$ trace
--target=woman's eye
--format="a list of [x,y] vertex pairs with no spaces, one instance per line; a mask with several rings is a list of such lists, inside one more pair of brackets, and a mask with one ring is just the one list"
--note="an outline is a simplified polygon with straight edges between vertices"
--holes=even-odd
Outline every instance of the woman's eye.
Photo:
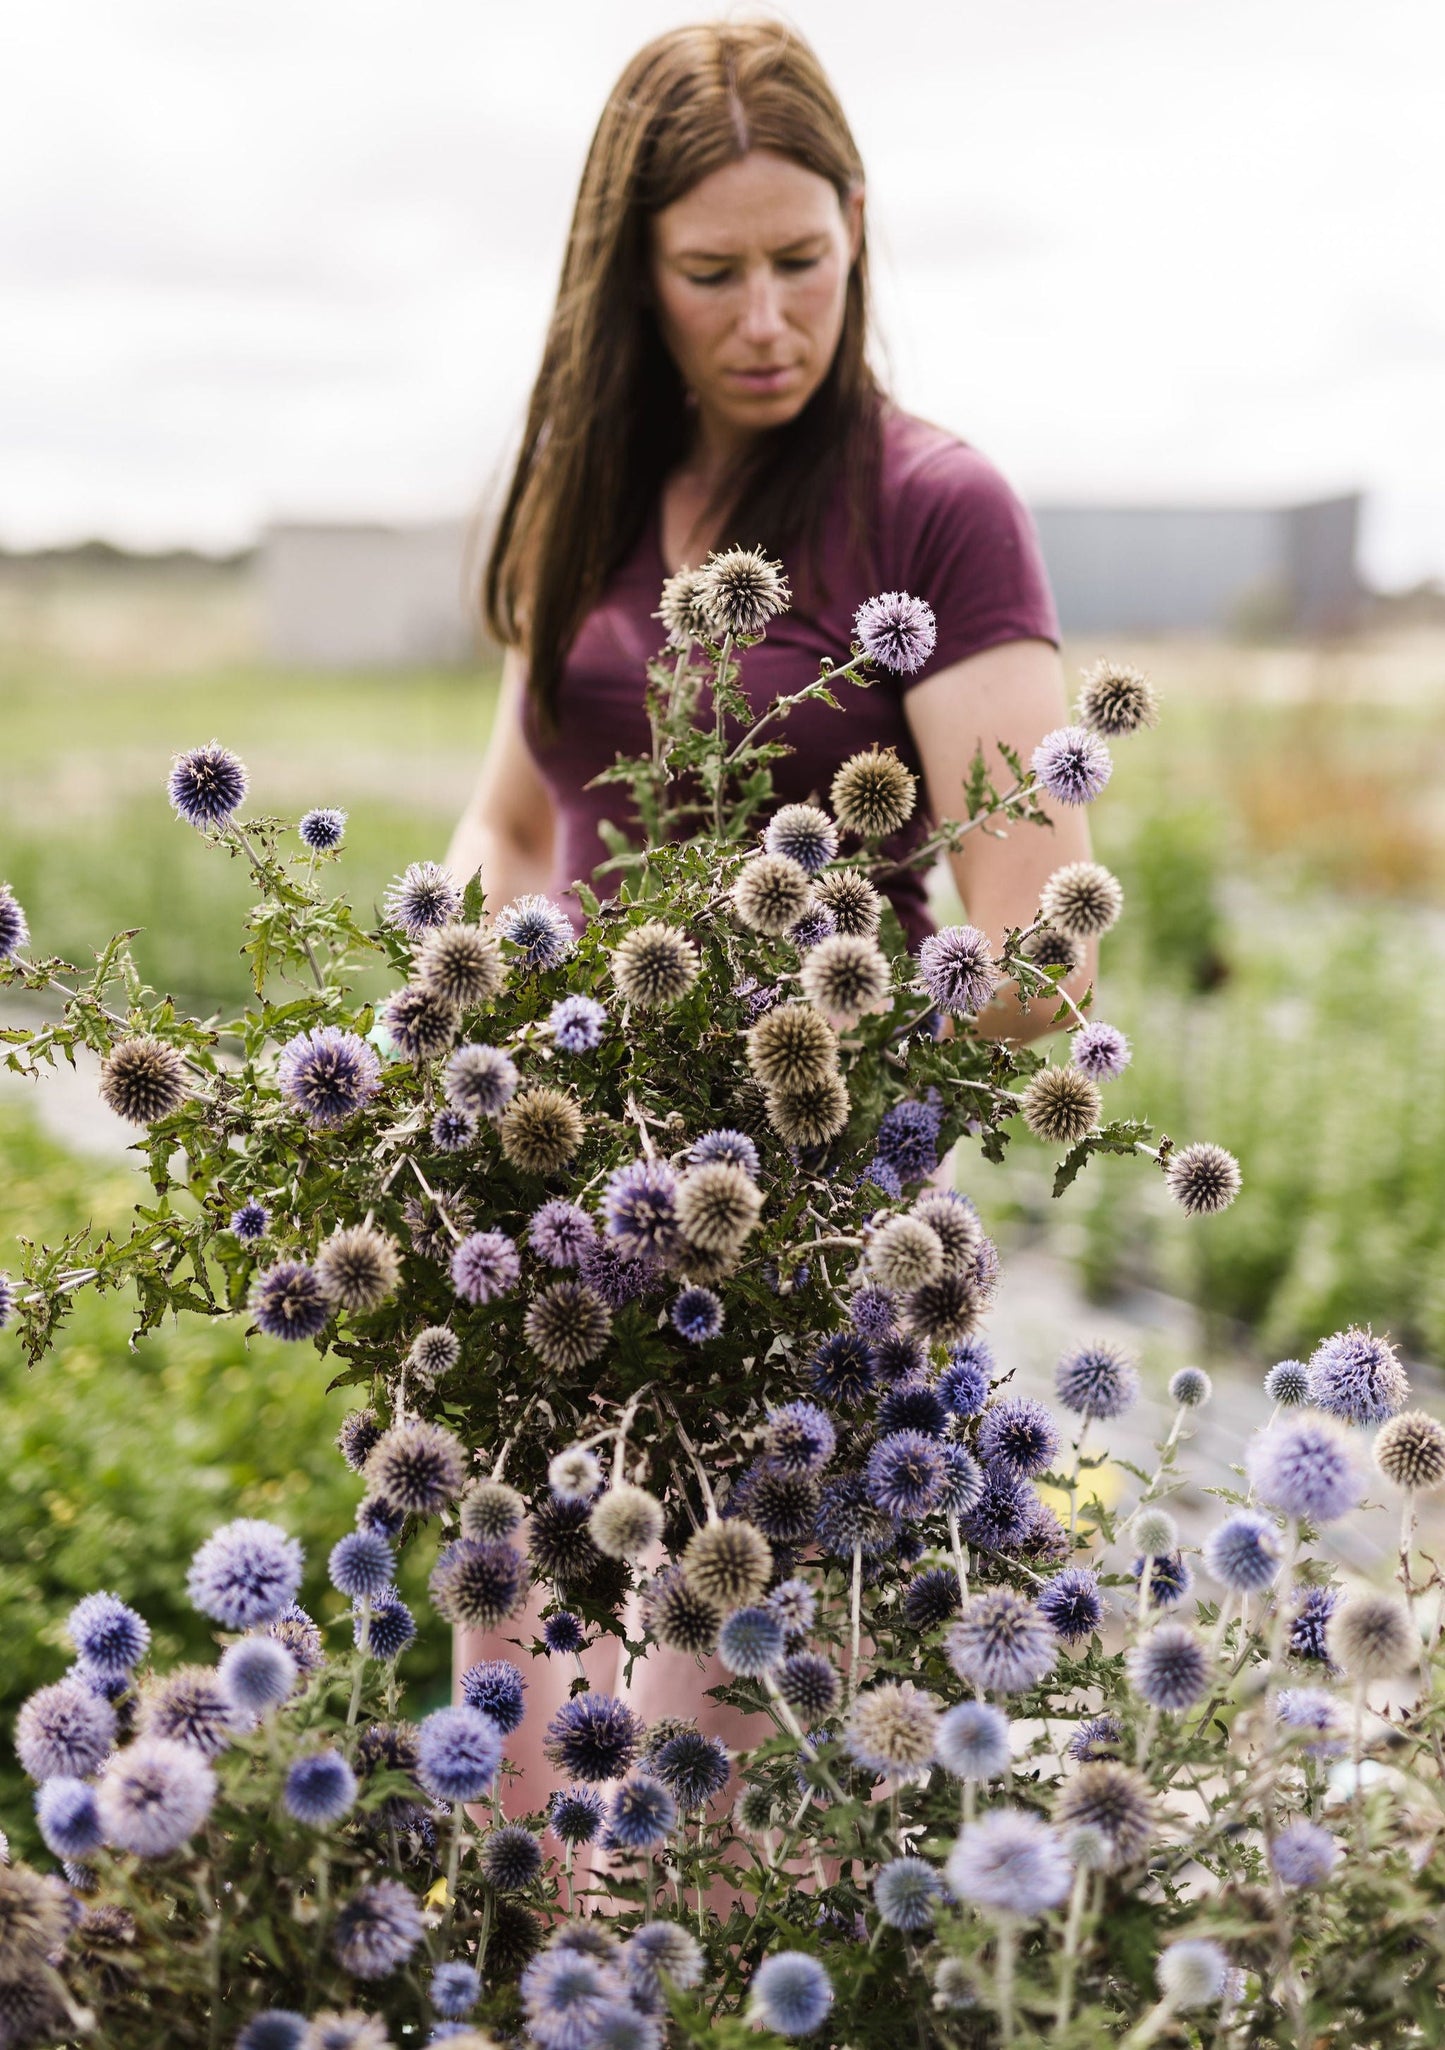
[[[715,273],[690,275],[688,281],[697,286],[717,286],[728,282],[734,274],[729,270],[723,270]],[[815,267],[820,260],[817,256],[804,259],[777,259],[778,267],[785,272],[801,272]]]

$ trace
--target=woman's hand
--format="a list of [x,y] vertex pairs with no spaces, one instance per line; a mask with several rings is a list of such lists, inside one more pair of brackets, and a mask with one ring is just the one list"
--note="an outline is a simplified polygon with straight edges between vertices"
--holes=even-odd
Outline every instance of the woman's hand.
[[474,796],[454,832],[445,864],[462,887],[479,872],[489,909],[494,910],[526,892],[545,892],[552,882],[555,821],[550,794],[524,738],[521,717],[526,687],[526,664],[517,650],[508,650],[504,657],[499,700],[487,752]]
[[[1012,786],[1014,777],[996,748],[1000,739],[1026,762],[1046,732],[1070,722],[1059,652],[1047,641],[1032,639],[1001,644],[934,674],[908,692],[903,705],[922,762],[929,809],[935,820],[963,815],[962,792],[975,749],[982,744],[995,784],[1002,791]],[[1091,857],[1087,808],[1049,802],[1053,828],[1026,823],[973,831],[949,861],[970,921],[987,933],[996,952],[1007,929],[1028,926],[1035,918],[1042,886],[1055,868]],[[1015,983],[1004,984],[977,1021],[984,1037],[1029,1041],[1047,1032],[1059,1002],[1053,996],[1020,1008]],[[1082,965],[1062,985],[1076,1000],[1097,976],[1097,942],[1089,942]]]

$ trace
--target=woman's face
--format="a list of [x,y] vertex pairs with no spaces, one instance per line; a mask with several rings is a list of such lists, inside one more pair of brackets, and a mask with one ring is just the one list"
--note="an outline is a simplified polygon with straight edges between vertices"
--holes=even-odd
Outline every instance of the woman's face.
[[661,334],[686,384],[696,395],[705,426],[719,439],[736,443],[795,417],[820,386],[832,361],[843,326],[848,277],[861,240],[864,195],[859,188],[844,205],[827,179],[767,150],[756,150],[710,175],[652,219],[650,275]]

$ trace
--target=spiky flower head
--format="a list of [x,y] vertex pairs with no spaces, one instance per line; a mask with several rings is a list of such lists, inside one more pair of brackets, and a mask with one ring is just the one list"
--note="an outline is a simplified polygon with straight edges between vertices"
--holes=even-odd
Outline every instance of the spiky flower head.
[[726,1789],[731,1773],[730,1754],[720,1739],[685,1727],[656,1744],[649,1738],[648,1759],[651,1769],[668,1789],[681,1809],[690,1812],[704,1807]]
[[1153,1798],[1146,1779],[1129,1767],[1108,1759],[1086,1764],[1064,1786],[1055,1804],[1054,1823],[1063,1833],[1081,1825],[1097,1830],[1105,1840],[1105,1856],[1093,1869],[1116,1871],[1143,1858],[1155,1839],[1157,1825]]
[[425,1930],[417,1900],[408,1887],[398,1880],[382,1879],[361,1888],[337,1909],[332,1926],[331,1948],[349,1975],[367,1981],[385,1977],[407,1961],[423,1940]]
[[512,1098],[519,1080],[515,1064],[502,1049],[479,1043],[470,1043],[457,1048],[448,1060],[443,1076],[443,1088],[448,1104],[453,1108],[478,1119],[490,1119],[501,1115]]
[[1055,1388],[1059,1402],[1074,1414],[1093,1420],[1111,1420],[1125,1414],[1137,1399],[1140,1385],[1137,1368],[1121,1349],[1103,1342],[1078,1347],[1061,1358],[1055,1370]]
[[603,1469],[595,1453],[586,1446],[573,1446],[554,1456],[549,1464],[548,1486],[559,1501],[590,1504],[603,1483]]
[[325,1663],[320,1631],[306,1611],[298,1603],[289,1604],[267,1628],[267,1635],[281,1645],[292,1657],[300,1672],[317,1672]]
[[1341,1844],[1329,1832],[1302,1818],[1295,1818],[1284,1825],[1268,1842],[1269,1859],[1274,1871],[1283,1885],[1296,1888],[1316,1887],[1326,1883],[1334,1871],[1341,1854]]
[[187,1592],[194,1607],[231,1630],[243,1631],[276,1619],[295,1598],[302,1572],[302,1550],[297,1541],[274,1523],[255,1519],[236,1519],[217,1529],[196,1551],[187,1574]]
[[87,1667],[104,1674],[126,1674],[143,1658],[150,1643],[150,1628],[142,1617],[113,1593],[97,1592],[86,1596],[71,1609],[66,1622],[66,1632],[77,1653]]
[[1143,727],[1157,724],[1158,704],[1155,688],[1144,672],[1133,665],[1103,657],[1083,673],[1076,715],[1081,725],[1108,738],[1124,737]]
[[904,1215],[895,1215],[887,1219],[872,1236],[867,1255],[869,1267],[881,1286],[891,1291],[907,1293],[939,1278],[944,1271],[943,1247],[936,1232],[920,1218]]
[[249,1299],[249,1310],[263,1334],[282,1341],[299,1342],[317,1337],[331,1318],[335,1304],[315,1268],[301,1261],[282,1259],[255,1275]]
[[644,1727],[625,1702],[616,1697],[589,1690],[568,1700],[554,1715],[547,1726],[544,1747],[548,1759],[559,1771],[590,1785],[622,1777],[636,1758]]
[[490,1003],[504,986],[506,971],[499,942],[493,933],[465,922],[452,921],[426,932],[417,955],[417,974],[420,982],[445,1002],[462,1011]]
[[493,1631],[514,1612],[525,1590],[526,1574],[524,1558],[511,1544],[463,1538],[444,1546],[438,1557],[428,1582],[429,1596],[438,1613],[460,1628]]
[[399,1249],[393,1239],[373,1226],[363,1224],[337,1230],[322,1246],[315,1263],[315,1271],[324,1291],[342,1308],[354,1314],[368,1313],[380,1307],[395,1291],[401,1272]]
[[1318,1346],[1308,1361],[1308,1400],[1316,1407],[1352,1425],[1382,1424],[1401,1410],[1409,1396],[1409,1383],[1392,1343],[1369,1330],[1353,1327],[1335,1333]]
[[843,1728],[843,1742],[851,1758],[865,1768],[901,1784],[925,1778],[935,1756],[940,1709],[934,1697],[907,1681],[881,1683],[857,1695]]
[[1073,1875],[1063,1842],[1056,1831],[1034,1814],[1013,1807],[997,1807],[965,1827],[948,1858],[945,1874],[954,1896],[986,1912],[1010,1918],[1033,1919],[1059,1904],[1067,1896]]
[[436,1151],[447,1154],[456,1153],[467,1149],[475,1142],[478,1121],[467,1113],[443,1107],[435,1113],[430,1128],[430,1142]]
[[1098,796],[1109,780],[1113,764],[1107,745],[1097,734],[1081,724],[1057,728],[1046,734],[1031,755],[1031,765],[1044,792],[1067,805],[1084,805]]
[[14,959],[28,943],[30,935],[25,913],[15,897],[11,884],[0,882],[0,960]]
[[1408,1605],[1401,1599],[1386,1592],[1366,1591],[1346,1599],[1330,1617],[1326,1638],[1331,1656],[1351,1680],[1360,1683],[1399,1677],[1414,1670],[1420,1659],[1420,1638]]
[[1046,1407],[1030,1397],[1007,1397],[996,1401],[985,1411],[978,1433],[978,1451],[984,1462],[1030,1478],[1048,1470],[1060,1449],[1059,1433]]
[[725,637],[752,641],[763,634],[769,620],[787,610],[792,596],[780,562],[770,559],[761,548],[734,547],[710,554],[699,573],[696,603],[712,627],[711,640],[720,641]]
[[766,1096],[768,1118],[785,1145],[801,1150],[823,1145],[838,1135],[847,1124],[851,1106],[846,1088],[838,1074],[830,1073],[817,1081],[789,1089],[768,1089]]
[[810,950],[799,974],[803,994],[833,1026],[850,1027],[865,1013],[886,1009],[890,984],[888,963],[874,940],[833,933]]
[[235,2050],[305,2050],[308,2043],[314,2044],[307,2018],[295,2010],[272,2008],[257,2012],[245,2025],[236,2039]]
[[953,1625],[944,1644],[949,1663],[960,1677],[991,1692],[1016,1693],[1032,1688],[1055,1664],[1059,1642],[1052,1628],[1031,1602],[1007,1588],[998,1586],[974,1595],[965,1606],[960,1620]]
[[239,757],[214,741],[175,756],[168,778],[168,798],[178,816],[198,830],[224,827],[245,798],[248,786],[247,772]]
[[814,903],[831,919],[834,932],[864,938],[876,936],[881,920],[883,899],[868,879],[856,869],[843,868],[831,871],[819,877],[814,888]]
[[776,1683],[783,1700],[810,1726],[818,1724],[831,1714],[840,1697],[841,1685],[837,1672],[823,1654],[807,1651],[797,1651],[784,1658],[777,1670]]
[[917,1574],[909,1581],[904,1593],[902,1608],[903,1617],[910,1629],[926,1635],[951,1620],[959,1613],[961,1606],[958,1577],[955,1568],[932,1568]]
[[314,853],[329,853],[339,848],[343,840],[348,814],[344,809],[332,807],[317,807],[304,814],[298,824],[298,834],[303,844]]
[[693,943],[678,929],[658,920],[650,920],[632,929],[614,950],[611,959],[611,975],[624,1001],[644,1009],[668,1008],[679,1002],[693,985],[699,971],[699,956]]
[[645,2008],[661,2001],[665,1982],[685,1991],[699,1985],[703,1976],[706,1962],[700,1945],[688,1929],[675,1922],[657,1921],[636,1928],[623,1947],[622,1964],[635,1997]]
[[763,1958],[750,1981],[748,2015],[755,2023],[788,2037],[810,2036],[821,2027],[833,2004],[833,1989],[827,1971],[817,1958],[800,1951],[780,1951]]
[[662,1537],[664,1519],[661,1505],[651,1493],[636,1485],[620,1482],[603,1494],[594,1504],[590,1512],[589,1527],[593,1542],[605,1556],[634,1562]]
[[1028,1129],[1047,1144],[1074,1146],[1098,1125],[1103,1103],[1096,1085],[1077,1068],[1046,1066],[1034,1073],[1020,1099],[1020,1108]]
[[764,835],[764,849],[769,854],[782,857],[799,867],[808,878],[816,877],[836,855],[838,847],[837,829],[826,813],[816,806],[804,802],[782,806],[769,822]]
[[1063,979],[1081,966],[1084,958],[1082,943],[1071,935],[1051,925],[1042,925],[1025,939],[1020,950],[1025,959],[1044,969],[1058,967],[1064,971]]
[[515,1096],[504,1110],[500,1125],[501,1148],[507,1159],[523,1173],[540,1176],[556,1173],[572,1159],[582,1142],[585,1127],[582,1112],[572,1096],[548,1085],[532,1086]]
[[536,1255],[553,1267],[576,1267],[583,1255],[596,1241],[596,1228],[588,1213],[578,1205],[564,1199],[551,1199],[534,1212],[527,1227],[528,1241]]
[[390,2040],[383,2020],[348,2007],[344,2010],[327,2009],[316,2011],[301,2040],[300,2050],[389,2050]]
[[1198,1408],[1208,1401],[1212,1393],[1212,1380],[1205,1370],[1191,1365],[1176,1369],[1168,1384],[1169,1399],[1182,1408]]
[[203,1666],[184,1664],[150,1680],[141,1700],[139,1727],[142,1735],[165,1738],[190,1745],[206,1757],[216,1757],[229,1746],[239,1727],[235,1705],[214,1671]]
[[880,1868],[874,1882],[874,1898],[880,1921],[912,1935],[931,1929],[935,1904],[945,1892],[940,1876],[924,1859],[909,1855],[893,1859]]
[[481,1979],[476,1967],[455,1959],[438,1965],[432,1973],[429,1990],[431,2004],[439,2014],[454,2019],[465,2016],[481,1997]]
[[865,1480],[871,1499],[886,1513],[909,1521],[925,1517],[938,1503],[943,1490],[945,1475],[941,1445],[918,1431],[905,1429],[888,1433],[870,1451],[865,1470]]
[[352,1116],[375,1096],[380,1086],[380,1061],[374,1048],[358,1034],[327,1024],[296,1035],[281,1048],[276,1069],[282,1095],[317,1129],[330,1129]]
[[132,1124],[148,1125],[168,1116],[187,1098],[185,1062],[178,1049],[151,1035],[136,1035],[120,1040],[102,1062],[99,1086],[101,1098],[113,1113]]
[[775,1545],[797,1545],[812,1538],[820,1496],[819,1483],[810,1475],[785,1473],[764,1462],[754,1462],[734,1488],[730,1506],[743,1515]]
[[937,1382],[937,1392],[951,1414],[961,1419],[978,1415],[986,1405],[996,1364],[990,1347],[984,1339],[972,1336],[951,1348],[949,1362]]
[[1283,1419],[1254,1439],[1246,1451],[1246,1468],[1260,1498],[1268,1506],[1315,1523],[1335,1521],[1360,1503],[1366,1480],[1354,1446],[1340,1426],[1325,1416],[1308,1413]]
[[1223,1585],[1240,1592],[1255,1593],[1270,1585],[1278,1572],[1281,1558],[1280,1536],[1272,1520],[1248,1509],[1233,1512],[1207,1535],[1201,1552],[1205,1569]]
[[1102,1021],[1090,1021],[1074,1031],[1070,1038],[1070,1058],[1072,1065],[1095,1083],[1116,1079],[1126,1070],[1131,1058],[1131,1048],[1127,1037],[1115,1027]]
[[1308,1368],[1305,1363],[1294,1359],[1277,1361],[1268,1371],[1263,1384],[1265,1395],[1282,1407],[1300,1407],[1308,1402]]
[[786,1633],[782,1621],[771,1608],[754,1604],[740,1607],[725,1617],[718,1634],[718,1655],[726,1670],[736,1675],[758,1679],[774,1670],[782,1661],[786,1646]]
[[766,1539],[751,1525],[738,1517],[707,1523],[692,1536],[682,1556],[682,1570],[693,1592],[725,1613],[757,1602],[763,1594],[772,1571],[772,1551]]
[[957,1273],[971,1267],[983,1240],[982,1226],[972,1205],[958,1193],[945,1189],[933,1189],[920,1196],[911,1207],[910,1214],[924,1222],[938,1236],[943,1252],[946,1272]]
[[397,1052],[410,1061],[421,1063],[437,1058],[452,1046],[458,1027],[458,1012],[450,1001],[422,983],[409,983],[394,993],[381,1008],[380,1020]]
[[780,936],[805,915],[813,901],[808,871],[784,853],[764,851],[751,857],[740,870],[731,892],[734,909],[742,924],[765,935]]
[[282,1801],[287,1813],[307,1827],[328,1828],[351,1811],[357,1796],[357,1781],[351,1766],[340,1752],[329,1747],[297,1759],[288,1769],[282,1791]]
[[742,1167],[717,1160],[690,1169],[677,1188],[676,1221],[689,1245],[726,1259],[736,1254],[759,1219],[763,1198],[755,1183]]
[[514,1241],[502,1232],[488,1231],[469,1235],[455,1247],[450,1264],[451,1284],[462,1299],[477,1306],[500,1299],[514,1287],[520,1275],[520,1259]]
[[649,1634],[659,1645],[691,1655],[708,1655],[715,1649],[722,1609],[696,1592],[678,1568],[671,1568],[650,1580],[644,1598],[644,1613]]
[[1226,1955],[1218,1944],[1208,1939],[1183,1939],[1168,1946],[1161,1952],[1156,1967],[1156,1975],[1161,1991],[1172,2010],[1189,2010],[1213,2004],[1222,1996],[1228,1979],[1229,1967]]
[[1116,923],[1123,907],[1123,890],[1116,877],[1100,864],[1084,861],[1063,865],[1048,877],[1039,899],[1040,914],[1051,926],[1079,940],[1104,934]]
[[1210,1142],[1197,1142],[1170,1154],[1163,1170],[1168,1191],[1187,1213],[1193,1215],[1213,1214],[1229,1206],[1238,1194],[1242,1180],[1237,1159],[1225,1149]]
[[[65,1860],[84,1861],[103,1844],[103,1830],[92,1785],[66,1775],[43,1781],[35,1796],[36,1821],[42,1838],[52,1855]],[[28,1886],[34,1876],[23,1867],[6,1869],[0,1880],[0,1957],[12,1968],[19,1952],[30,1949],[42,1957],[67,1934],[63,1918],[42,1933],[49,1939],[28,1945],[24,1940]],[[47,1887],[42,1911],[60,1905]],[[13,1889],[18,1878],[22,1891],[18,1896]]]
[[685,650],[694,642],[711,641],[714,635],[714,624],[703,602],[704,574],[701,569],[684,566],[680,571],[665,580],[662,587],[659,610],[650,616],[660,619],[666,632],[666,646]]
[[468,1468],[465,1452],[455,1434],[438,1424],[416,1420],[395,1424],[384,1433],[368,1457],[363,1474],[370,1490],[409,1515],[430,1516],[455,1501],[466,1481]]
[[549,1808],[549,1822],[554,1832],[564,1844],[573,1845],[591,1842],[601,1829],[604,1811],[602,1797],[589,1787],[575,1786],[553,1792]]
[[234,1708],[247,1715],[262,1715],[290,1697],[300,1671],[295,1659],[283,1644],[268,1635],[249,1635],[227,1647],[216,1670],[219,1684]]
[[543,972],[555,967],[573,951],[575,940],[570,921],[560,907],[544,895],[529,892],[505,906],[496,918],[497,932],[519,950],[527,966]]
[[1187,1709],[1202,1697],[1209,1685],[1210,1663],[1208,1652],[1193,1631],[1181,1624],[1165,1622],[1157,1625],[1131,1648],[1126,1656],[1126,1671],[1131,1685],[1147,1704],[1172,1713]]
[[422,1720],[417,1735],[417,1776],[424,1789],[440,1802],[477,1801],[489,1791],[502,1759],[501,1735],[489,1717],[470,1707],[459,1705],[436,1710]]
[[347,1464],[354,1472],[361,1472],[372,1449],[383,1433],[374,1410],[368,1408],[349,1412],[343,1419],[335,1442]]
[[261,1243],[266,1237],[270,1224],[270,1213],[265,1205],[254,1199],[247,1199],[236,1208],[230,1219],[229,1229],[242,1245],[251,1246]]
[[504,1824],[489,1831],[483,1841],[479,1854],[479,1862],[483,1875],[490,1885],[502,1893],[524,1891],[540,1873],[542,1864],[542,1849],[539,1839],[529,1830],[517,1824]]
[[553,1005],[546,1022],[555,1044],[564,1052],[578,1054],[594,1050],[601,1042],[607,1019],[605,1007],[594,999],[584,995],[573,995],[561,999]]
[[592,1290],[579,1280],[564,1279],[541,1291],[528,1306],[523,1325],[525,1340],[545,1365],[558,1372],[572,1372],[603,1351],[612,1328],[611,1311]]
[[831,1458],[836,1447],[836,1431],[825,1411],[814,1403],[799,1400],[769,1412],[765,1448],[769,1460],[783,1472],[817,1474],[821,1472]]
[[669,1314],[672,1325],[685,1340],[692,1344],[701,1344],[716,1336],[723,1329],[724,1315],[722,1302],[711,1289],[694,1285],[681,1291],[673,1303]]
[[811,1005],[791,1004],[773,1008],[754,1024],[747,1035],[747,1055],[751,1071],[768,1091],[797,1091],[823,1082],[837,1074],[839,1045],[832,1029]]
[[962,1702],[946,1711],[939,1724],[936,1748],[938,1760],[953,1777],[968,1780],[983,1780],[1001,1776],[1010,1764],[1010,1724],[999,1708],[981,1701]]
[[1125,1739],[1124,1725],[1117,1717],[1106,1714],[1081,1720],[1066,1747],[1066,1755],[1081,1762],[1090,1762],[1099,1758],[1117,1755],[1123,1747]]
[[1314,1687],[1281,1688],[1276,1697],[1276,1711],[1279,1723],[1291,1738],[1309,1757],[1322,1758],[1337,1756],[1344,1748],[1345,1724],[1340,1701],[1326,1689]]
[[1445,1484],[1445,1427],[1424,1412],[1412,1411],[1392,1417],[1377,1434],[1373,1450],[1374,1462],[1384,1478],[1394,1486],[1416,1493],[1432,1493]]
[[607,1231],[628,1258],[666,1259],[678,1244],[677,1174],[667,1161],[644,1157],[626,1163],[610,1172],[603,1191],[602,1212]]
[[853,1407],[860,1403],[874,1385],[875,1373],[872,1350],[855,1331],[832,1332],[820,1342],[811,1359],[809,1369],[812,1385],[823,1400],[835,1406]]
[[866,655],[873,662],[894,673],[911,675],[920,670],[934,651],[937,633],[935,617],[927,602],[902,590],[871,597],[854,614],[854,632]]
[[428,1326],[417,1334],[408,1350],[407,1359],[410,1369],[426,1385],[431,1386],[455,1367],[460,1357],[461,1347],[457,1335],[446,1326]]
[[447,870],[436,862],[424,861],[412,864],[390,884],[383,899],[383,914],[387,922],[402,931],[413,941],[421,940],[428,931],[445,926],[455,918],[461,906],[461,893]]
[[520,1727],[524,1713],[524,1696],[527,1683],[518,1667],[506,1660],[490,1660],[477,1663],[463,1671],[460,1683],[461,1698],[466,1705],[488,1716],[504,1737]]
[[144,1857],[166,1857],[186,1843],[208,1816],[216,1794],[216,1776],[206,1759],[193,1747],[160,1737],[139,1739],[112,1756],[99,1782],[95,1798],[106,1841],[116,1849]]
[[66,1678],[34,1692],[22,1704],[15,1725],[15,1752],[24,1771],[37,1782],[58,1776],[87,1779],[97,1770],[115,1742],[116,1714],[108,1701],[80,1679]]
[[1097,1571],[1086,1567],[1069,1567],[1050,1578],[1037,1596],[1037,1605],[1040,1613],[1058,1636],[1067,1642],[1077,1642],[1098,1628],[1104,1605]]
[[511,1537],[520,1528],[525,1516],[525,1504],[521,1495],[506,1482],[488,1477],[476,1481],[467,1488],[459,1502],[459,1519],[462,1536],[495,1543]]
[[882,838],[897,832],[914,813],[917,781],[892,750],[875,748],[847,757],[834,776],[829,795],[833,811],[842,829],[868,839]]

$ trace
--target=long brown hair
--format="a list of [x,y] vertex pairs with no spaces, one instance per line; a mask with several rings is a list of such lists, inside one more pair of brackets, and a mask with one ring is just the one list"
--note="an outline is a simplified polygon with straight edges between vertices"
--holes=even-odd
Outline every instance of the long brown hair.
[[[809,44],[782,22],[681,27],[650,42],[628,64],[604,107],[584,168],[540,371],[531,395],[524,436],[484,573],[485,617],[494,636],[527,652],[530,688],[544,725],[554,723],[559,678],[572,640],[615,569],[633,549],[668,474],[687,454],[689,427],[685,389],[649,306],[649,220],[707,176],[757,148],[769,149],[828,179],[842,199],[863,180],[861,160],[836,95]],[[881,388],[867,358],[870,312],[866,228],[848,280],[842,331],[832,364],[820,388],[795,419],[763,436],[713,516],[727,512],[733,541],[787,551],[798,602],[809,603],[823,514],[841,491],[852,515],[854,546],[866,547],[866,502],[876,470]]]

